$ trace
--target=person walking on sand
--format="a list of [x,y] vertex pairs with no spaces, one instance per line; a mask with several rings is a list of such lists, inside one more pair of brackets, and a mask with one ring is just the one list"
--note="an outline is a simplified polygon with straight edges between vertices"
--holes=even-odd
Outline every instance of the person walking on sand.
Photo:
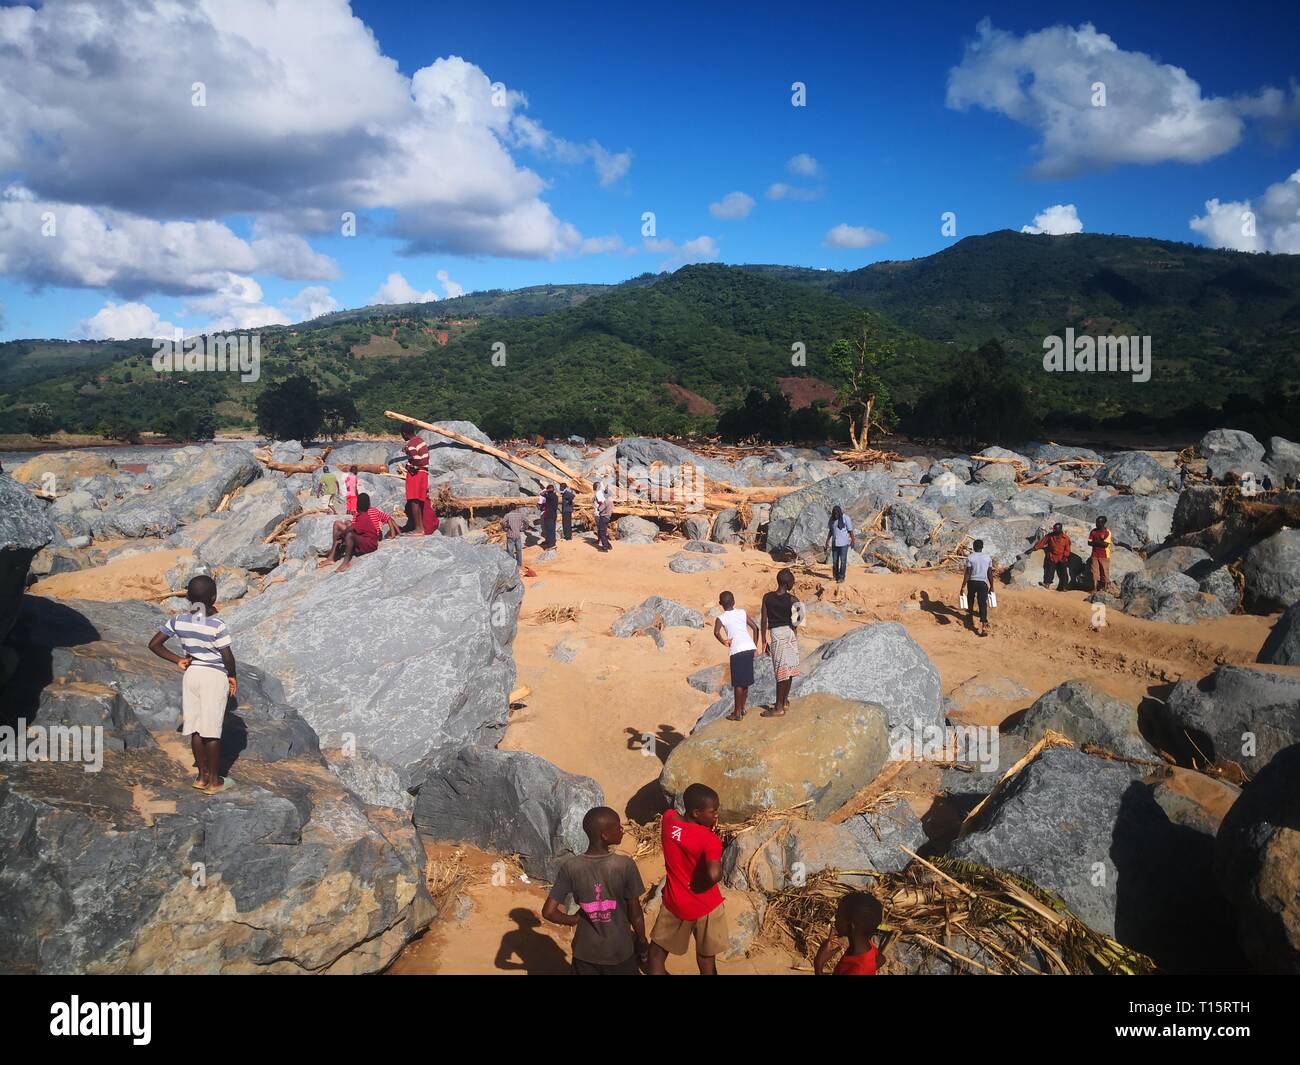
[[841,506],[835,504],[830,515],[826,545],[831,557],[833,578],[838,585],[846,580],[848,554],[850,547],[855,546],[855,537],[852,521],[843,511]]
[[762,599],[760,623],[760,640],[763,654],[771,654],[776,681],[776,698],[774,707],[760,712],[763,717],[783,716],[787,712],[789,692],[793,679],[800,674],[800,658],[796,629],[802,622],[803,605],[793,593],[795,578],[792,570],[785,568],[777,574],[777,590],[766,593]]
[[1112,542],[1112,533],[1107,527],[1107,518],[1100,515],[1096,520],[1095,528],[1089,533],[1088,542],[1092,549],[1089,566],[1093,590],[1107,592],[1111,591],[1110,570],[1110,562]]
[[[159,657],[177,665],[184,674],[182,682],[182,733],[189,736],[198,776],[192,787],[214,795],[229,788],[232,782],[220,776],[221,739],[227,702],[237,694],[236,666],[228,628],[216,615],[217,584],[211,576],[199,575],[189,581],[186,593],[191,609],[164,622],[149,642],[148,649]],[[180,642],[184,655],[177,655],[165,646],[168,639],[174,637]]]
[[502,527],[506,537],[506,550],[515,560],[518,567],[522,568],[522,549],[527,518],[523,508],[516,508],[511,510],[501,519]]
[[1030,551],[1045,550],[1043,588],[1050,588],[1054,578],[1057,582],[1057,590],[1061,592],[1067,591],[1069,583],[1069,560],[1071,553],[1071,542],[1061,523],[1055,523],[1051,532],[1039,540]]
[[538,505],[541,509],[542,515],[542,546],[544,550],[554,549],[556,545],[556,523],[559,499],[553,484],[547,484],[538,499]]
[[613,511],[613,500],[611,488],[603,482],[598,481],[595,485],[595,495],[594,504],[596,524],[598,550],[607,552],[613,549],[609,541],[608,530]]
[[759,630],[757,625],[742,608],[736,608],[732,591],[723,591],[719,597],[719,604],[724,612],[715,620],[714,636],[721,643],[729,648],[729,670],[734,693],[734,708],[726,720],[741,721],[745,715],[748,690],[754,683],[754,657]]
[[565,483],[559,493],[562,524],[562,533],[564,541],[572,541],[572,523],[575,498],[575,494],[571,485]]
[[974,613],[977,600],[981,627],[978,634],[983,637],[988,636],[988,598],[995,572],[992,557],[983,551],[984,543],[982,539],[978,539],[973,542],[973,552],[967,557],[960,594],[967,595],[967,625],[974,631]]

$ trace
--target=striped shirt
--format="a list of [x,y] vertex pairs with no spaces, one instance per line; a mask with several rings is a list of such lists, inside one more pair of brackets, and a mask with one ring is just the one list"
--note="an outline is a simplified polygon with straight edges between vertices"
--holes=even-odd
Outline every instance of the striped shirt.
[[427,469],[429,464],[429,448],[427,443],[417,434],[408,439],[403,449],[410,463],[417,471]]
[[185,656],[192,658],[192,664],[226,670],[220,651],[231,646],[231,638],[227,626],[217,617],[195,612],[181,614],[163,623],[160,627],[161,632],[180,641]]

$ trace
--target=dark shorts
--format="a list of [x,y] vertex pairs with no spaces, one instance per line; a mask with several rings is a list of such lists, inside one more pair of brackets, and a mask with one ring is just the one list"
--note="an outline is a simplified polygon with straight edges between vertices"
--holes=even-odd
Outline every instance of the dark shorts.
[[378,538],[357,533],[356,532],[354,554],[359,555],[376,552],[379,542]]
[[638,959],[635,952],[622,962],[617,964],[601,964],[583,961],[575,957],[572,964],[574,975],[639,975]]
[[739,652],[730,656],[730,673],[732,686],[738,688],[747,688],[752,686],[754,682],[754,659],[755,651],[751,650]]

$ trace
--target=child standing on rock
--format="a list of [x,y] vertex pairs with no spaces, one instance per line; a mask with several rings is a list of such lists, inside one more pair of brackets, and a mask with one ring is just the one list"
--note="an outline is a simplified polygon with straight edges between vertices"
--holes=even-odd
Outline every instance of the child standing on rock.
[[759,630],[758,626],[743,609],[735,607],[734,594],[728,590],[719,595],[719,604],[724,612],[715,620],[714,633],[716,639],[729,648],[730,660],[730,675],[734,693],[734,708],[726,720],[739,721],[745,716],[748,689],[754,683],[754,657]]
[[[149,644],[149,649],[160,658],[176,664],[183,671],[182,692],[183,733],[190,736],[198,777],[193,786],[212,795],[231,787],[231,780],[220,776],[221,738],[227,703],[237,692],[236,667],[228,628],[216,615],[216,582],[211,576],[199,575],[189,581],[186,594],[192,609],[164,622]],[[178,656],[164,645],[173,636],[180,641],[184,654]]]

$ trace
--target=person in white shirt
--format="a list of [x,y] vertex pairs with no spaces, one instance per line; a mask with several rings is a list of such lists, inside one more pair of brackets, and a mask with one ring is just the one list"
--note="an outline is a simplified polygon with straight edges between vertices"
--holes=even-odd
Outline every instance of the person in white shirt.
[[978,600],[981,627],[979,631],[980,636],[988,636],[988,598],[993,579],[996,573],[992,557],[983,551],[984,544],[982,538],[973,542],[971,554],[967,557],[960,594],[968,594],[967,605],[967,625],[974,630],[974,612]]
[[836,583],[842,583],[846,580],[848,551],[855,543],[854,529],[851,518],[843,512],[841,506],[834,505],[829,520],[826,547],[831,556],[833,577]]
[[719,604],[724,612],[715,620],[714,635],[718,641],[730,649],[730,673],[734,694],[734,710],[727,716],[727,720],[740,721],[745,715],[748,688],[754,683],[754,658],[759,628],[743,609],[736,607],[733,592],[725,591],[719,595]]

